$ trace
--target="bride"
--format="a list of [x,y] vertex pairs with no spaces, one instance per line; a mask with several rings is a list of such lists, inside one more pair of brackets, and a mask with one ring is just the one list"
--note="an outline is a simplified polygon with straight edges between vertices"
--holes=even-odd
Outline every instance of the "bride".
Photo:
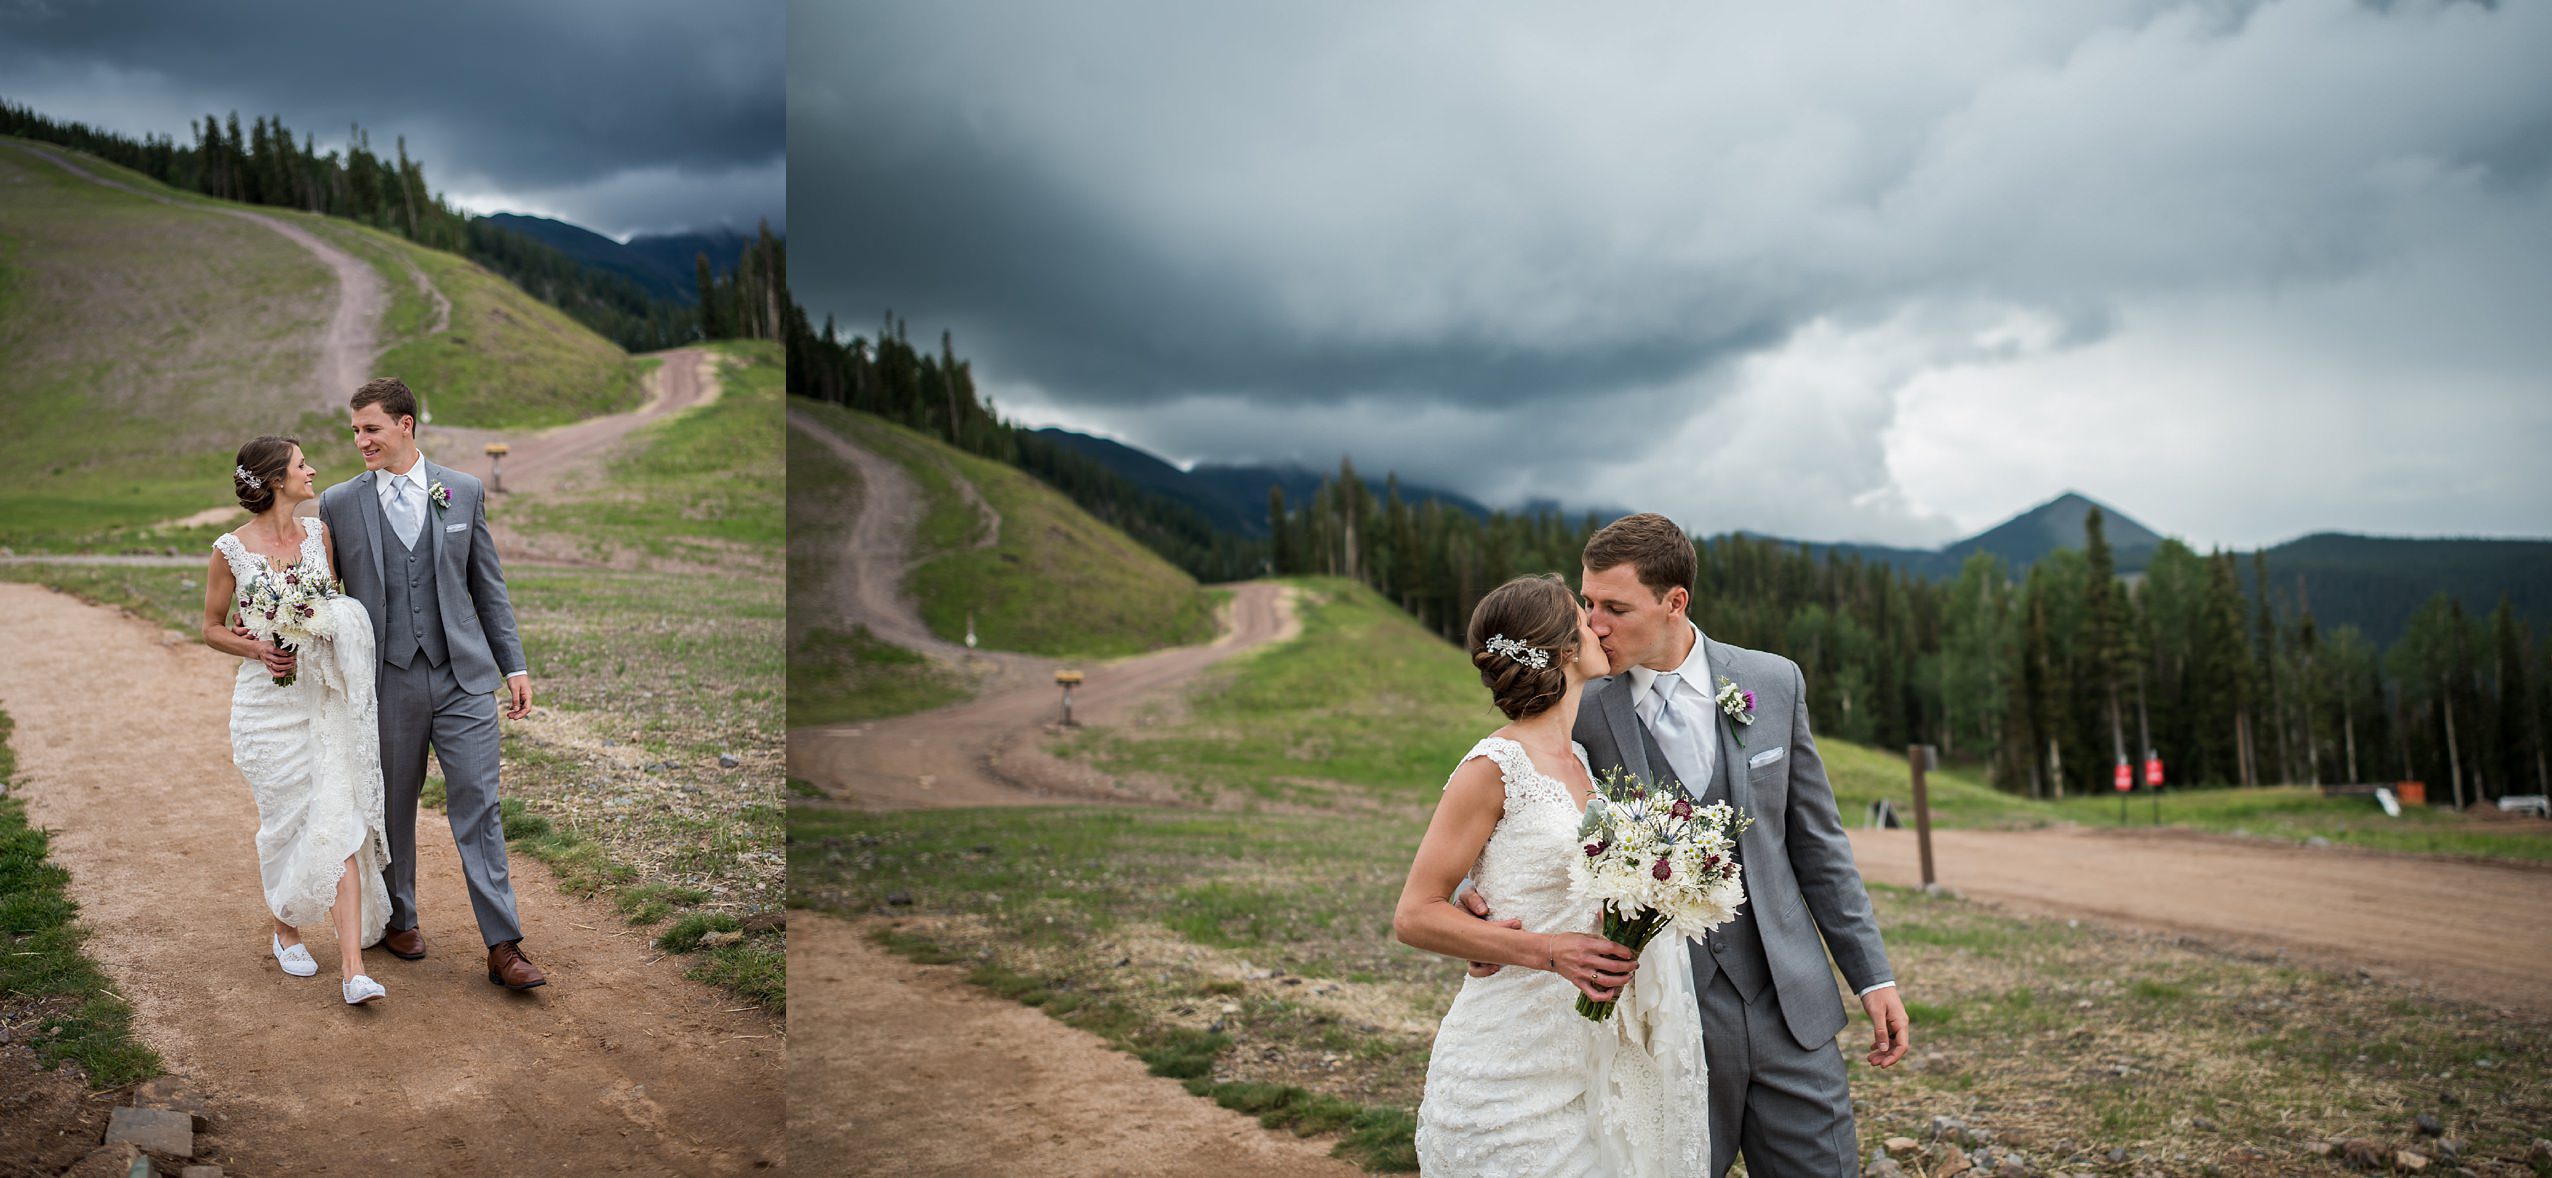
[[[1584,749],[1569,739],[1585,684],[1609,668],[1575,595],[1556,576],[1512,579],[1483,598],[1470,619],[1467,645],[1494,702],[1511,722],[1477,743],[1455,769],[1415,857],[1394,916],[1394,933],[1403,943],[1462,960],[1521,968],[1473,970],[1442,1020],[1431,1055],[1415,1138],[1422,1171],[1446,1175],[1655,1175],[1702,1172],[1710,1156],[1700,1017],[1685,939],[1669,931],[1638,956],[1597,934],[1596,906],[1570,900],[1568,858],[1580,854],[1579,825],[1594,784]],[[1502,922],[1479,920],[1450,901],[1466,874]],[[1576,994],[1620,1004],[1606,1022],[1589,1021],[1574,1009]]]
[[[321,922],[333,907],[345,1003],[359,1005],[382,998],[386,990],[364,973],[361,949],[382,939],[390,904],[381,869],[388,861],[379,755],[373,633],[367,613],[350,598],[333,597],[334,636],[290,650],[231,628],[231,610],[259,576],[335,581],[334,561],[318,520],[296,518],[296,510],[315,496],[315,472],[293,438],[267,436],[250,441],[237,452],[233,490],[254,519],[217,539],[208,571],[202,635],[208,647],[239,657],[230,724],[235,764],[252,788],[259,814],[257,845],[266,902],[274,918],[269,948],[287,974],[308,978],[319,970],[296,926]],[[289,673],[294,682],[279,687],[274,680]]]

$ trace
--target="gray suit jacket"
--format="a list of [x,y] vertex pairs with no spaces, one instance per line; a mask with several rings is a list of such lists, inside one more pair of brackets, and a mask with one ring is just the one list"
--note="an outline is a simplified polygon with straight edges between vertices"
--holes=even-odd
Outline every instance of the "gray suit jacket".
[[[1809,729],[1802,674],[1793,662],[1779,656],[1709,641],[1702,639],[1711,680],[1703,690],[1714,695],[1721,676],[1756,694],[1755,722],[1743,728],[1744,746],[1737,745],[1735,727],[1724,715],[1717,716],[1719,757],[1714,772],[1731,805],[1755,819],[1738,843],[1746,891],[1788,1029],[1803,1050],[1831,1042],[1849,1021],[1826,967],[1827,950],[1853,990],[1894,979],[1823,765]],[[1654,783],[1674,775],[1661,750],[1634,712],[1630,675],[1623,674],[1589,684],[1573,732],[1599,774],[1618,766]],[[1687,792],[1697,800],[1708,788],[1687,785]],[[1749,763],[1776,750],[1781,754],[1758,766]]]
[[[496,692],[511,673],[527,670],[497,554],[486,522],[483,487],[473,476],[426,461],[428,482],[441,482],[450,494],[449,507],[429,507],[418,542],[432,546],[437,597],[451,667],[461,687],[477,695]],[[346,592],[366,607],[379,642],[385,634],[386,546],[397,542],[379,502],[373,471],[323,491],[318,507]]]

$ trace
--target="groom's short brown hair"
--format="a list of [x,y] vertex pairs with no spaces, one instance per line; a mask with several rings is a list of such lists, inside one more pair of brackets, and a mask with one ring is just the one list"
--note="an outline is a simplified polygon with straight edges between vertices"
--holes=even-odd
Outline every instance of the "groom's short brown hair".
[[1640,582],[1663,600],[1670,590],[1679,587],[1691,594],[1697,575],[1697,555],[1690,537],[1676,524],[1658,513],[1640,513],[1618,519],[1595,532],[1584,548],[1582,559],[1587,571],[1599,572],[1624,564],[1632,564]]
[[350,409],[357,411],[368,405],[378,404],[386,414],[394,420],[402,416],[413,418],[417,417],[417,406],[414,394],[400,379],[393,377],[375,378],[361,386],[353,395],[350,402]]

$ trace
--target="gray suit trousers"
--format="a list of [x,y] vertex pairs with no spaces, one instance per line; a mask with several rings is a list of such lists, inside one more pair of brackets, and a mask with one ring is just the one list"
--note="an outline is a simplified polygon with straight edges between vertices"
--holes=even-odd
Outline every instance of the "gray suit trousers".
[[429,747],[439,762],[445,779],[447,812],[479,928],[488,946],[521,938],[498,810],[499,748],[498,708],[493,695],[470,693],[461,687],[448,662],[435,666],[420,656],[406,670],[384,663],[379,668],[379,724],[386,799],[386,832],[392,856],[384,874],[392,905],[388,928],[402,930],[418,926],[415,881],[417,814]]
[[1749,1001],[1739,994],[1724,971],[1711,981],[1700,1001],[1709,1079],[1711,1151],[1710,1175],[1725,1175],[1742,1148],[1750,1178],[1848,1178],[1859,1173],[1856,1131],[1847,1088],[1846,1064],[1838,1044],[1830,1040],[1811,1052],[1800,1049],[1779,1008],[1778,987],[1765,986]]

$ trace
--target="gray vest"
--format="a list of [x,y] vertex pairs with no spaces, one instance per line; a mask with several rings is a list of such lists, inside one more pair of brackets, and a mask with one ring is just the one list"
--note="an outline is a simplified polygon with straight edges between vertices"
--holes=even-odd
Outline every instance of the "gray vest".
[[[1771,981],[1768,960],[1754,916],[1757,899],[1750,895],[1733,919],[1711,932],[1693,953],[1697,987],[1707,988],[1713,968],[1726,975],[1741,997],[1751,1002]],[[1730,801],[1725,784],[1728,772],[1746,772],[1740,761],[1713,775],[1711,785],[1700,800],[1705,804]],[[1743,751],[1727,747],[1723,726],[1721,758]]]
[[414,548],[400,546],[395,527],[385,525],[385,584],[383,661],[404,671],[420,652],[434,668],[446,664],[448,657],[436,585],[431,529],[436,525],[430,511],[419,531]]

